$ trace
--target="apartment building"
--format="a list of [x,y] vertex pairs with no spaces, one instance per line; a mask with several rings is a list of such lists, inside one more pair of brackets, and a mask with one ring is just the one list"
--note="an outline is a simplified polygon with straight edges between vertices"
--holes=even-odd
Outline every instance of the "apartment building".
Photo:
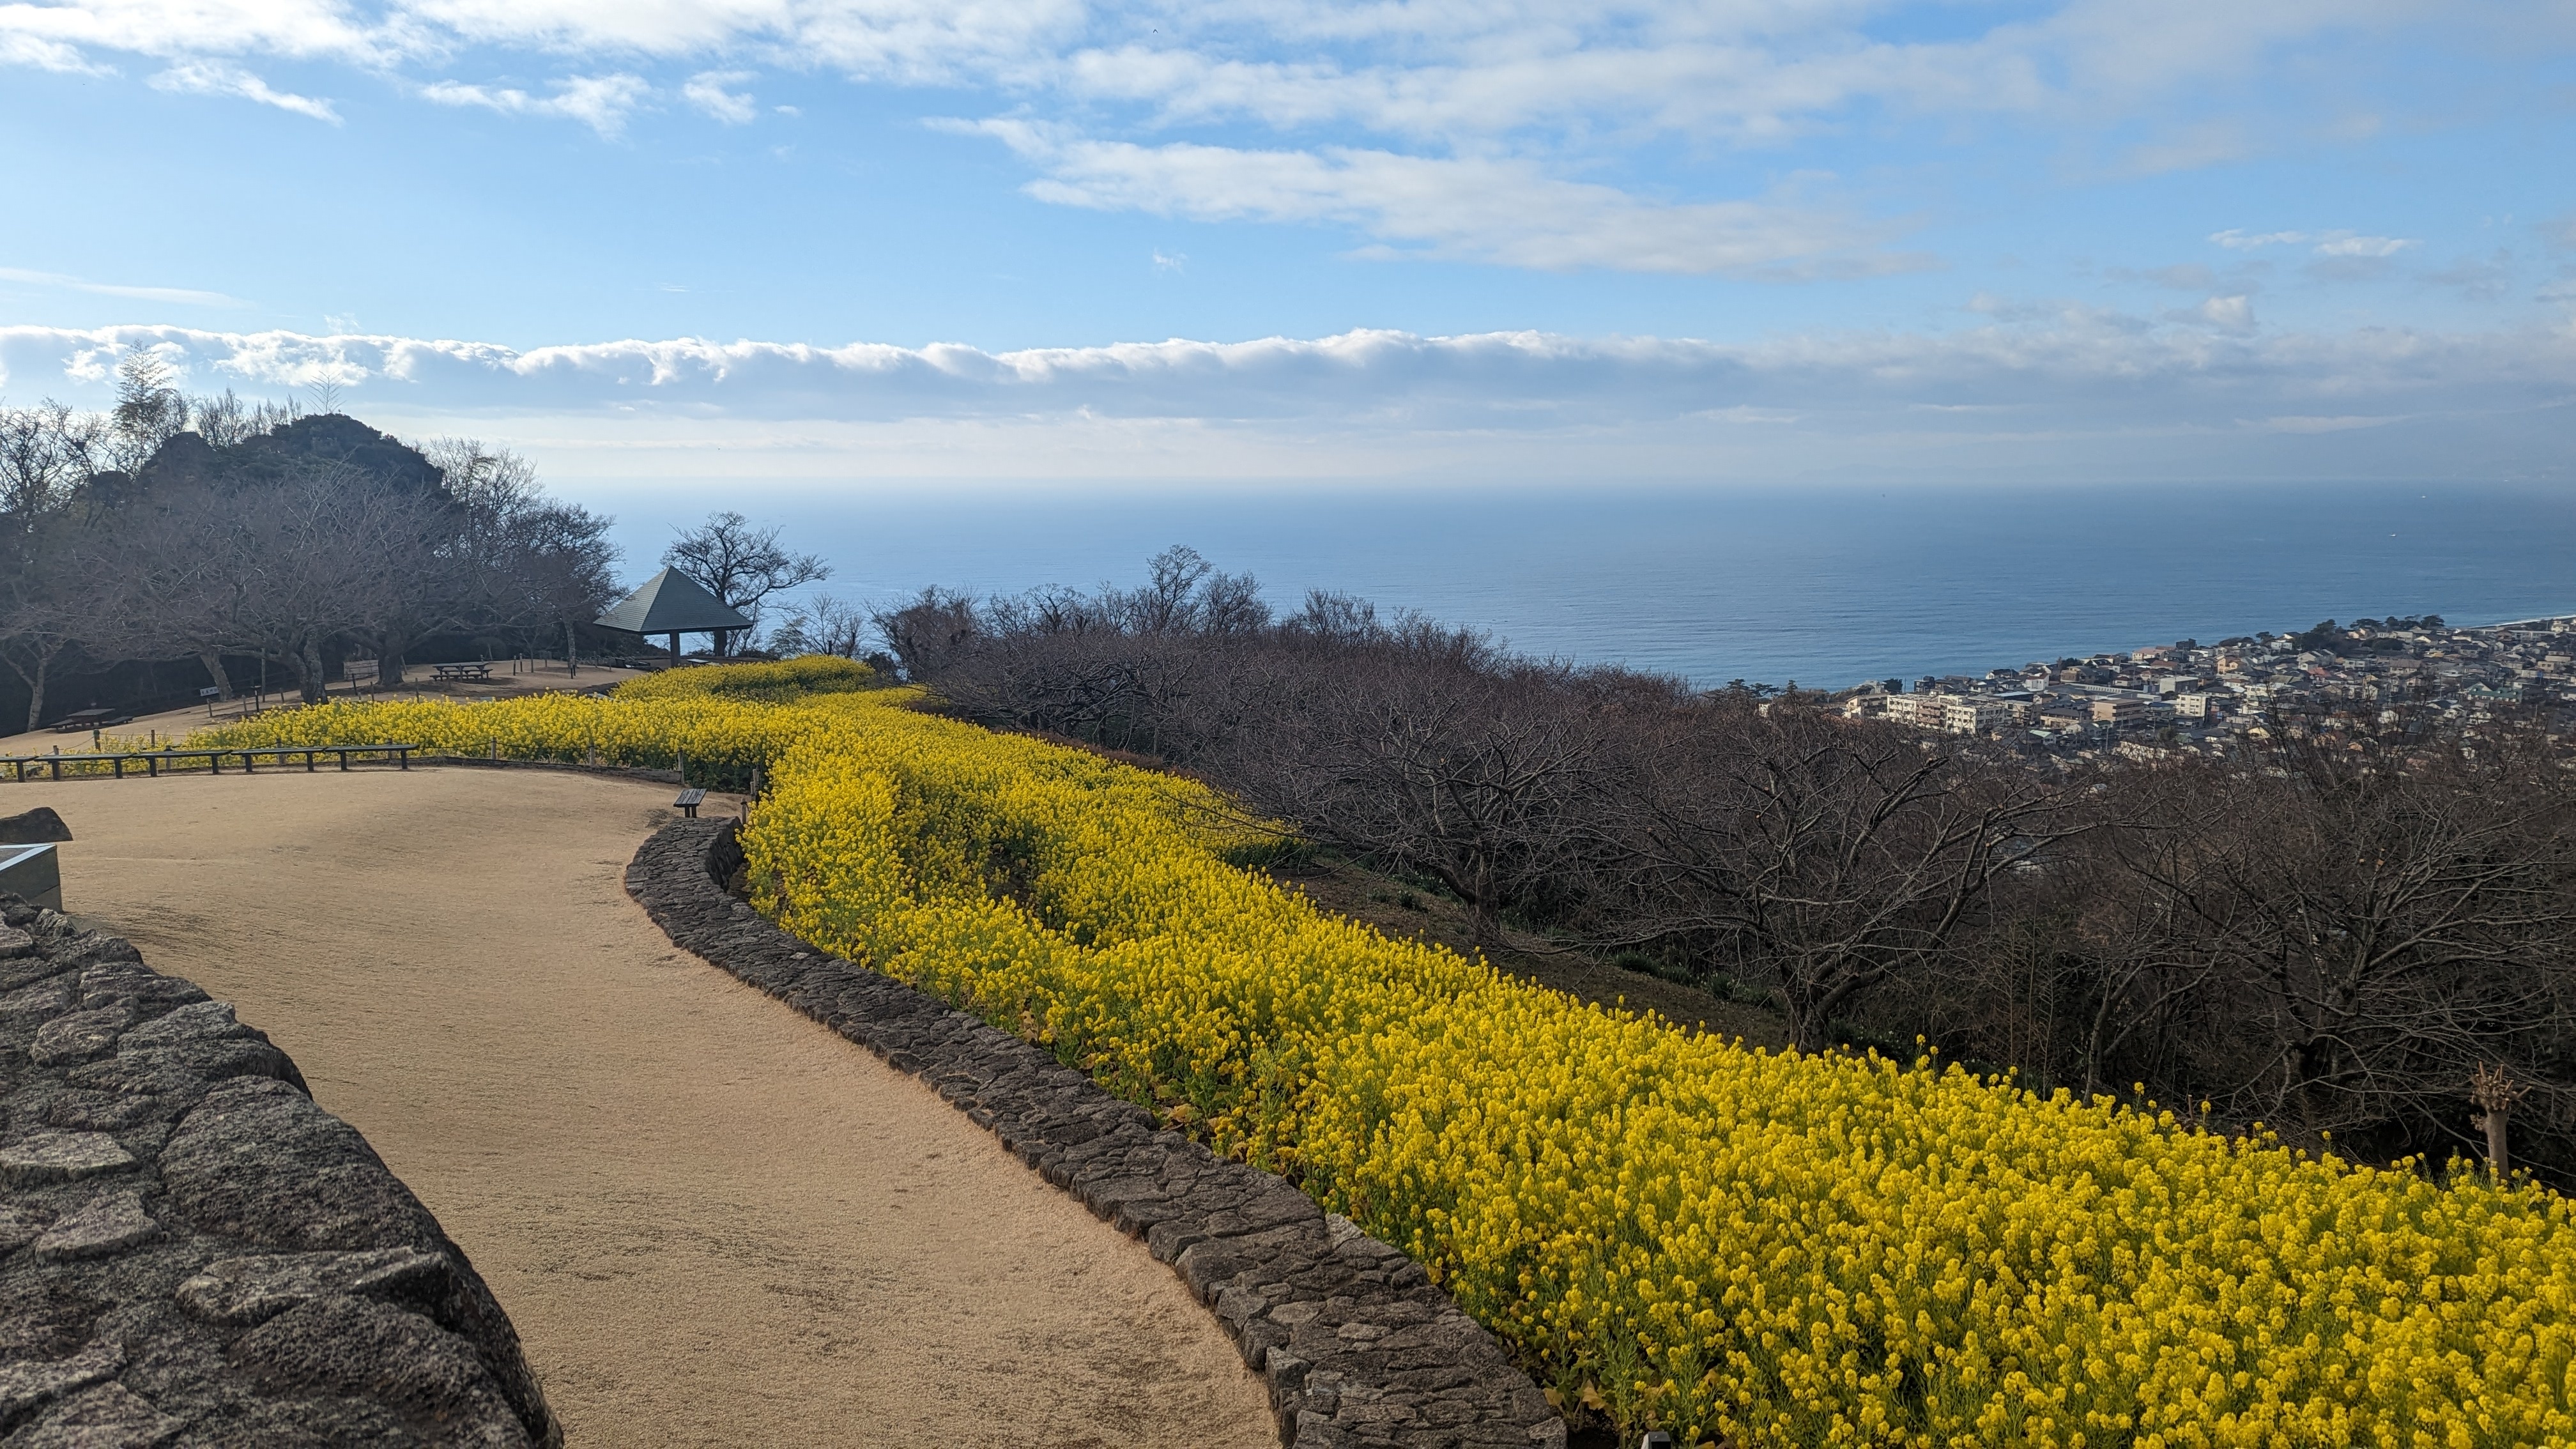
[[1968,696],[1941,697],[1941,718],[1939,727],[1953,734],[1981,734],[2013,723],[2019,712],[2014,703],[1991,698]]

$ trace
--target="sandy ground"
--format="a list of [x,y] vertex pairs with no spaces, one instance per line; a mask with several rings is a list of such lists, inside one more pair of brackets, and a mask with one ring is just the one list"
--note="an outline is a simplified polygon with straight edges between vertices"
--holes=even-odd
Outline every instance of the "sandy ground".
[[728,1445],[1252,1446],[1275,1443],[1259,1386],[1171,1272],[1026,1169],[918,1082],[669,943],[622,891],[621,870],[667,812],[668,789],[566,773],[420,770],[0,785],[0,814],[51,804],[77,836],[62,852],[67,907],[133,938],[154,966],[193,978],[294,1055],[322,1105],[355,1123],[468,1251],[512,1317],[575,1445]]

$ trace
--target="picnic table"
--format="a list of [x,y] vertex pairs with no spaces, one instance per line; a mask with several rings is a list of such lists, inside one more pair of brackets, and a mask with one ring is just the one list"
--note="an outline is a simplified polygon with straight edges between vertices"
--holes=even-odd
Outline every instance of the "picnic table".
[[434,665],[434,679],[441,682],[486,681],[490,678],[490,667],[488,663],[452,663]]
[[121,715],[111,708],[94,707],[70,713],[57,722],[53,728],[55,733],[73,733],[132,722],[131,716]]

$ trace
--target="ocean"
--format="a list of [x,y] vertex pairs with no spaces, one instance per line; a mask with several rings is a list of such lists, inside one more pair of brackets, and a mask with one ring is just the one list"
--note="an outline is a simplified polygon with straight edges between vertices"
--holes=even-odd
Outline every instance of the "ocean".
[[[2216,486],[1863,490],[1381,490],[1023,493],[873,485],[864,495],[729,490],[724,500],[835,566],[822,591],[865,602],[897,598],[933,584],[979,593],[1140,581],[1150,554],[1186,543],[1223,569],[1254,574],[1276,606],[1292,608],[1308,588],[1335,589],[1484,630],[1529,653],[1676,673],[1708,686],[1734,680],[1836,687],[1874,678],[1965,672],[2150,644],[2304,628],[2321,620],[2434,612],[2459,625],[2576,612],[2576,495],[2520,487]],[[696,499],[587,499],[618,514],[629,579],[640,579]]]

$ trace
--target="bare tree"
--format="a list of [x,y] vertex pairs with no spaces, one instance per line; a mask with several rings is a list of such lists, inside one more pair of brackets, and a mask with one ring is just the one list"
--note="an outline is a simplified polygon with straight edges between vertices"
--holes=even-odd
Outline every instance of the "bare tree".
[[115,574],[122,590],[116,612],[158,653],[250,652],[284,666],[308,703],[324,698],[328,654],[343,642],[380,631],[389,615],[408,606],[405,561],[428,552],[443,523],[436,500],[386,491],[339,465],[319,464],[285,471],[280,477],[234,490],[179,489],[133,504],[120,522]]
[[2085,825],[2065,808],[2060,785],[2024,772],[1985,768],[1953,752],[1926,748],[1897,731],[1855,725],[1803,707],[1730,702],[1670,719],[1624,783],[1634,811],[1606,844],[1633,901],[1635,934],[1700,941],[1733,975],[1767,984],[1800,1050],[1831,1046],[1833,1023],[1860,995],[1895,977],[1929,971],[1974,924],[1999,877]]
[[533,466],[518,455],[468,439],[442,438],[425,445],[424,453],[438,469],[457,510],[454,530],[443,542],[440,572],[445,581],[436,597],[447,606],[446,627],[467,626],[530,640],[560,641],[569,668],[578,671],[578,629],[613,601],[615,548],[606,538],[613,520],[545,496]]
[[870,615],[861,607],[828,594],[816,594],[792,610],[769,646],[781,654],[820,653],[855,659],[866,651],[871,629]]
[[817,554],[792,554],[779,545],[780,527],[757,528],[740,512],[718,511],[697,528],[681,534],[663,555],[663,562],[703,586],[725,603],[758,623],[766,600],[775,593],[830,577],[830,569]]
[[98,614],[83,585],[88,581],[65,546],[74,526],[58,516],[0,542],[0,664],[18,678],[29,694],[24,728],[31,731],[41,725],[48,700],[48,687],[58,668],[96,635]]
[[978,609],[971,597],[932,586],[901,606],[869,610],[869,625],[881,638],[909,679],[920,680],[943,674],[963,657],[984,632]]
[[0,408],[0,526],[23,532],[38,519],[70,507],[81,485],[104,467],[105,420],[98,415],[81,413],[48,399],[33,408]]
[[2566,1053],[2576,993],[2576,893],[2565,846],[2576,817],[2576,792],[2533,740],[2496,739],[2476,764],[2444,749],[2409,771],[2358,766],[2311,751],[2272,756],[2267,768],[2176,773],[2172,817],[2183,821],[2188,847],[2133,857],[2126,863],[2156,900],[2170,903],[2174,946],[2206,959],[2226,1008],[2194,1035],[2188,1070],[2234,1116],[2312,1138],[2377,1133],[2484,1147],[2458,1128],[2462,1081],[2498,1060],[2528,1076],[2552,1121],[2576,1111],[2576,1086],[2545,1070]]
[[301,414],[292,401],[282,405],[265,402],[245,402],[228,389],[220,395],[201,396],[188,400],[188,427],[215,449],[234,448],[294,422]]
[[1603,760],[1613,723],[1545,667],[1487,674],[1393,642],[1275,694],[1267,709],[1251,710],[1210,762],[1260,812],[1289,821],[1310,837],[1393,869],[1429,876],[1468,905],[1479,939],[1496,939],[1503,911],[1566,876],[1590,844],[1580,827],[1587,806],[1609,783]]

